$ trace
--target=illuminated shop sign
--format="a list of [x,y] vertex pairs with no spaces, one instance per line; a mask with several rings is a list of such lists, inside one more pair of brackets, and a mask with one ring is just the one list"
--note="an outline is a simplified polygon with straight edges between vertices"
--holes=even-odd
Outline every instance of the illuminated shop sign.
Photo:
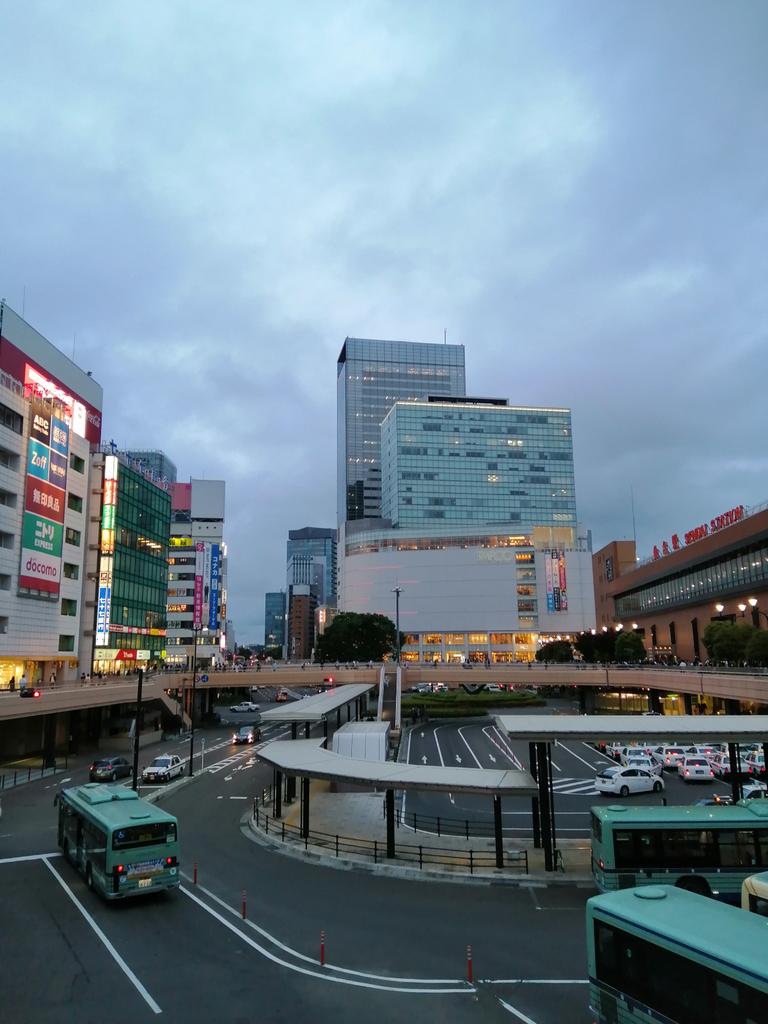
[[214,543],[211,547],[210,570],[210,592],[209,615],[208,625],[210,630],[215,631],[217,627],[219,596],[219,545]]
[[111,593],[113,577],[113,557],[102,555],[100,559],[99,584],[97,603],[97,612],[95,642],[96,647],[105,647],[109,646],[111,599]]
[[561,550],[544,551],[547,601],[547,612],[564,612],[568,610],[566,571],[565,562],[565,553]]
[[88,440],[97,442],[100,438],[101,428],[101,416],[99,412],[76,398],[55,381],[27,362],[24,372],[24,383],[28,393],[44,399],[57,401],[62,405],[66,422],[76,434]]
[[203,596],[203,575],[205,559],[205,545],[202,541],[195,544],[196,555],[195,574],[194,578],[193,629],[199,629],[202,624]]
[[169,547],[178,547],[191,548],[193,545],[193,541],[191,537],[172,536],[169,541]]
[[[68,430],[52,405],[34,397],[30,403],[30,435],[28,442],[19,580],[20,591],[38,591],[57,598],[60,590],[61,569],[64,529],[66,466],[68,455]],[[51,446],[56,436],[57,452],[52,452]],[[52,460],[55,455],[57,461],[54,469]],[[65,466],[60,465],[63,458]]]
[[95,638],[95,647],[108,647],[110,642],[111,593],[113,580],[115,533],[118,475],[118,460],[113,456],[106,456],[104,465],[100,535],[99,584],[97,602],[97,616]]
[[745,508],[742,504],[713,518],[708,523],[704,523],[684,533],[684,546],[681,542],[678,534],[673,534],[669,544],[666,540],[662,541],[661,548],[655,544],[652,551],[653,559],[655,560],[668,555],[708,536],[716,533],[742,520],[745,514]]

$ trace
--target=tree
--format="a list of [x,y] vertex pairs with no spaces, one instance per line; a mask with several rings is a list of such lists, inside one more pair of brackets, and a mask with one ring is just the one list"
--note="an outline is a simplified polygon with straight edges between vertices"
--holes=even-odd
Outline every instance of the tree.
[[704,630],[702,639],[710,655],[714,660],[731,664],[736,664],[745,660],[747,647],[755,631],[754,627],[745,623],[736,624],[725,620],[710,623]]
[[642,638],[638,633],[632,632],[622,632],[617,637],[615,643],[615,661],[622,662],[637,663],[643,661],[646,656],[646,651]]
[[764,666],[768,665],[768,630],[755,630],[748,642],[746,648],[746,659],[750,665],[760,666]]
[[616,639],[615,631],[610,630],[604,633],[600,631],[595,634],[585,633],[579,636],[575,643],[575,647],[582,655],[585,662],[592,663],[606,663],[614,660],[614,651]]
[[396,633],[394,623],[387,617],[380,614],[346,612],[338,614],[330,625],[318,640],[315,652],[315,661],[369,661],[382,661],[385,655],[393,653],[396,647]]
[[551,663],[564,663],[573,661],[573,651],[570,642],[566,641],[554,641],[543,646],[536,652],[536,660]]
[[245,646],[237,647],[237,655],[247,659],[251,657],[252,652],[250,648]]

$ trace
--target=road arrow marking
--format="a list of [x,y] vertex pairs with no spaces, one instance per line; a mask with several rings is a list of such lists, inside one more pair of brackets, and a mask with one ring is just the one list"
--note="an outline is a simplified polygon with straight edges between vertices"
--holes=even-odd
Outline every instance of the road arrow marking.
[[425,755],[423,755],[421,761],[422,759],[422,762],[425,766],[427,763],[427,756]]
[[455,757],[456,762],[460,764],[462,763],[462,757],[461,759],[460,755],[456,754]]
[[496,760],[495,756],[489,753],[489,757],[492,762],[496,764]]

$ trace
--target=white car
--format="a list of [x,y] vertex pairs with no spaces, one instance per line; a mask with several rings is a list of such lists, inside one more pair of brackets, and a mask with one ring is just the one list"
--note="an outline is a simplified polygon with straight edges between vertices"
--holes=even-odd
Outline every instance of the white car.
[[[730,758],[728,754],[719,754],[710,760],[710,765],[716,777],[723,779],[730,777],[731,773],[730,766]],[[746,776],[753,774],[753,772],[745,757],[741,757],[739,775]]]
[[244,701],[236,705],[230,707],[230,712],[237,713],[252,713],[260,710],[260,704],[249,701]]
[[640,768],[630,767],[609,766],[597,774],[595,778],[595,788],[602,794],[626,797],[631,794],[643,792],[661,792],[665,789],[663,779]]
[[662,763],[665,770],[676,770],[683,758],[694,753],[690,747],[677,745],[675,746],[664,746],[661,751]]
[[172,778],[182,776],[184,771],[184,765],[180,757],[176,755],[162,755],[155,758],[151,764],[143,769],[142,778],[143,782],[169,782]]
[[635,755],[629,754],[623,761],[624,767],[632,767],[642,769],[659,778],[662,774],[662,765],[655,757],[646,755]]
[[751,769],[751,773],[757,776],[765,774],[765,758],[763,753],[753,750],[744,758],[745,762]]
[[703,756],[698,756],[688,755],[683,758],[678,765],[677,771],[680,778],[687,782],[693,782],[697,781],[706,782],[712,782],[714,779],[714,771],[709,761]]

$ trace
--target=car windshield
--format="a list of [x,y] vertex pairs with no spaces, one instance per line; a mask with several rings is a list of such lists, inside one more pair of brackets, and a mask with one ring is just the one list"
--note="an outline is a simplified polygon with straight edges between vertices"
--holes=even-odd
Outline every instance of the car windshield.
[[703,758],[687,758],[687,764],[693,766],[707,766],[707,761]]
[[152,763],[152,767],[170,767],[170,757],[156,757]]
[[242,736],[246,736],[250,735],[251,731],[251,727],[244,727],[240,729],[240,735]]
[[109,767],[113,764],[111,759],[102,759],[95,762],[95,768],[102,767]]

